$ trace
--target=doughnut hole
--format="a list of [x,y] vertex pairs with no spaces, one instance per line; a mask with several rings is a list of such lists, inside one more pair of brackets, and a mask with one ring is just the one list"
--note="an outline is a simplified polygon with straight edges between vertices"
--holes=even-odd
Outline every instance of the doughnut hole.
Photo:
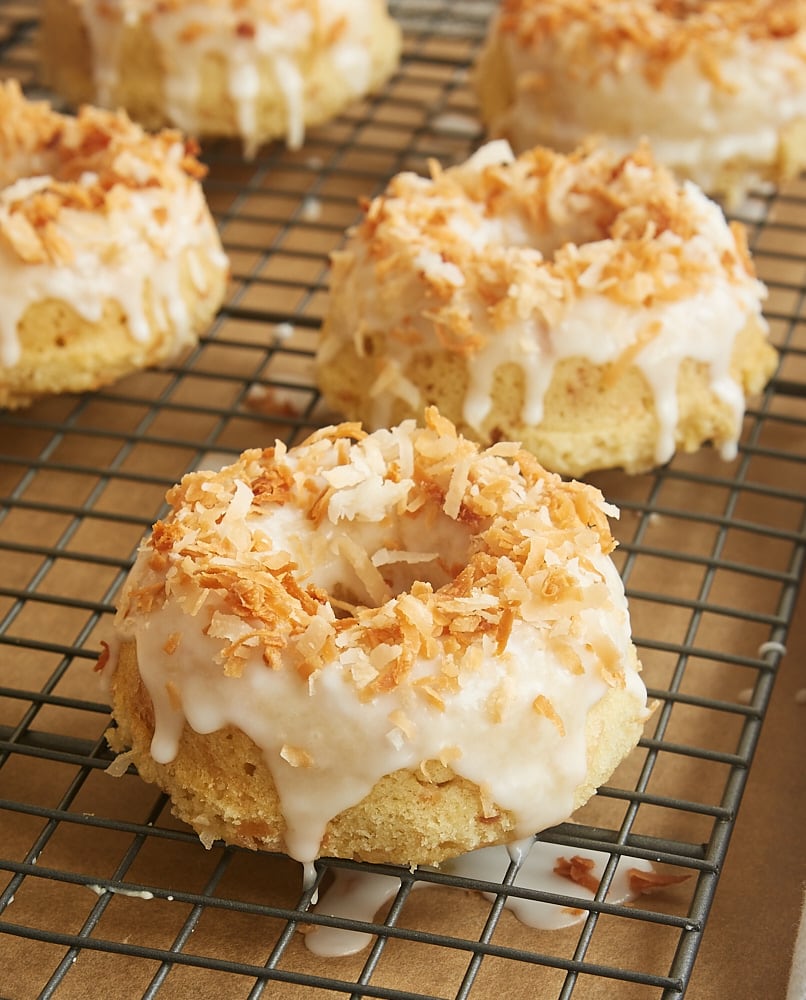
[[500,225],[493,226],[487,245],[497,253],[505,253],[509,248],[524,247],[534,249],[547,261],[552,260],[561,249],[568,244],[579,246],[610,238],[612,225],[615,219],[615,211],[611,205],[609,212],[591,213],[590,202],[570,193],[564,207],[564,220],[560,223],[552,219],[550,226],[548,218],[538,220],[545,225],[536,225],[527,204],[518,205],[518,212],[502,219]]
[[306,580],[328,593],[337,616],[350,615],[354,606],[377,607],[410,590],[417,583],[428,584],[435,591],[450,583],[471,560],[474,534],[468,526],[447,516],[437,500],[430,500],[414,512],[406,513],[380,523],[352,521],[331,534],[322,550],[331,556],[315,559]]
[[[85,141],[80,149],[65,143],[64,129],[55,113],[48,109],[47,116],[43,115],[38,123],[34,120],[30,129],[21,137],[18,150],[15,155],[4,157],[0,163],[0,191],[6,200],[17,201],[34,195],[41,189],[45,189],[54,181],[62,183],[80,183],[83,177],[94,174],[100,175],[113,158],[108,149],[109,139],[99,140],[93,145]],[[36,114],[36,105],[29,105],[32,115]]]
[[[612,238],[612,228],[619,218],[617,205],[604,201],[591,204],[590,194],[582,196],[573,192],[557,191],[552,194],[555,199],[563,198],[561,212],[557,204],[549,215],[537,215],[530,201],[512,193],[510,202],[500,216],[490,216],[479,211],[472,216],[472,245],[475,256],[491,255],[496,259],[505,257],[515,249],[535,251],[534,267],[540,266],[540,258],[550,262],[560,250],[570,244],[579,246]],[[444,221],[442,207],[437,202],[427,207],[432,214],[426,213],[421,223],[426,232],[444,233],[456,240],[464,240],[468,236],[466,229],[471,224],[465,217]],[[439,271],[440,263],[433,259],[428,266]],[[373,353],[371,342],[364,340],[368,355]],[[417,290],[414,286],[404,294],[414,295]],[[465,262],[456,259],[455,264],[461,268]],[[452,260],[449,255],[443,255],[443,262]]]

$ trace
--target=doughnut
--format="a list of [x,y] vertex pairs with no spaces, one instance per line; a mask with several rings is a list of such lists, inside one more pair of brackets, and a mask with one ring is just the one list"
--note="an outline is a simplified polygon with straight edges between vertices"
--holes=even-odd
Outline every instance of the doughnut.
[[539,144],[569,153],[591,134],[598,134],[622,155],[634,148],[642,137],[648,137],[658,160],[710,193],[736,201],[759,180],[778,183],[796,175],[806,164],[806,13],[800,0],[511,0],[503,0],[491,22],[474,77],[482,117],[492,137],[506,137],[518,153]]
[[432,408],[420,427],[413,420],[369,434],[352,422],[319,429],[298,446],[250,450],[223,470],[192,472],[167,494],[169,512],[143,544],[119,600],[115,636],[100,669],[109,688],[115,725],[108,732],[118,774],[134,763],[141,776],[169,793],[176,814],[195,828],[206,845],[218,839],[250,848],[282,851],[305,864],[322,855],[404,864],[436,863],[476,847],[519,839],[565,819],[599,787],[638,741],[648,712],[623,587],[609,553],[614,544],[606,516],[617,513],[591,485],[564,482],[512,442],[482,450]]
[[125,116],[86,107],[75,117],[59,114],[46,103],[26,100],[16,82],[0,83],[0,271],[3,276],[3,307],[0,316],[0,407],[17,408],[47,394],[93,390],[138,369],[170,361],[192,344],[214,316],[224,297],[229,267],[199,182],[204,170],[179,134],[167,131],[151,137]]
[[711,439],[726,458],[735,457],[747,392],[760,391],[776,362],[760,307],[765,290],[755,277],[741,228],[728,225],[719,207],[690,182],[678,183],[643,144],[625,158],[590,144],[566,156],[538,146],[515,159],[505,139],[482,146],[466,163],[444,170],[432,163],[430,179],[403,172],[369,206],[342,249],[332,255],[329,301],[317,354],[316,379],[329,409],[370,429],[416,416],[432,403],[466,435],[488,444],[502,439],[522,442],[547,468],[570,477],[609,467],[638,472],[669,461],[677,448],[690,452]]
[[196,137],[241,137],[246,157],[252,158],[261,144],[283,136],[292,149],[303,145],[305,128],[330,120],[357,99],[381,86],[398,66],[402,37],[397,23],[388,16],[385,0],[80,0],[45,0],[42,43],[43,63],[49,84],[74,106],[87,101],[106,107],[123,107],[148,129],[171,124]]

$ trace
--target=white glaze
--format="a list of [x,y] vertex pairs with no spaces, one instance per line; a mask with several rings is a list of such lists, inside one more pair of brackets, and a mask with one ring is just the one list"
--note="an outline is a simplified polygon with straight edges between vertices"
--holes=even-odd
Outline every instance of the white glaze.
[[[160,4],[157,0],[82,0],[82,14],[91,44],[96,100],[103,106],[111,106],[119,80],[118,63],[123,28],[149,22],[164,72],[164,95],[167,118],[188,134],[205,134],[205,121],[199,103],[206,62],[211,58],[223,60],[228,90],[247,157],[253,156],[260,142],[257,107],[261,89],[261,76],[266,74],[277,81],[285,102],[287,144],[294,149],[302,145],[305,127],[305,68],[318,38],[336,33],[328,51],[334,70],[354,95],[363,94],[369,86],[371,71],[368,30],[372,22],[372,0],[308,0],[292,9],[288,4],[272,0],[259,4],[193,0],[173,6]],[[243,22],[250,24],[251,33],[241,33],[237,27]],[[193,30],[202,23],[204,31]],[[345,29],[337,30],[343,20]]]
[[[317,913],[337,918],[371,922],[379,910],[396,895],[402,883],[398,877],[352,870],[336,869],[333,882],[323,894],[316,909]],[[372,940],[372,934],[335,927],[315,925],[305,933],[305,944],[309,951],[321,957],[342,957],[362,951]],[[412,884],[414,889],[427,887],[428,883],[416,881]]]
[[87,884],[86,887],[99,896],[103,896],[107,893],[145,900],[151,900],[155,898],[153,893],[147,890],[133,890],[111,886],[103,886],[99,884]]
[[[442,713],[413,700],[404,707],[417,735],[405,740],[389,718],[400,705],[400,698],[389,694],[364,704],[346,680],[355,659],[347,646],[332,667],[316,675],[310,687],[288,670],[267,670],[258,649],[239,678],[224,677],[217,661],[223,643],[201,632],[212,622],[216,600],[208,599],[191,633],[187,619],[173,602],[135,625],[139,668],[155,707],[155,731],[150,753],[159,764],[174,759],[185,720],[197,733],[210,733],[230,724],[239,727],[262,749],[280,795],[288,827],[286,838],[289,855],[303,861],[315,858],[328,821],[362,799],[383,775],[439,757],[447,748],[460,747],[462,756],[451,764],[456,772],[489,790],[498,806],[516,812],[521,836],[567,819],[573,810],[572,793],[586,773],[584,726],[588,710],[605,694],[606,685],[595,673],[590,656],[585,677],[573,677],[545,648],[542,634],[516,622],[504,657],[497,657],[485,641],[485,662]],[[519,692],[520,707],[514,705],[503,726],[491,723],[483,706],[502,683]],[[546,690],[567,728],[564,740],[550,723],[536,726],[531,703]],[[317,762],[313,768],[291,767],[280,755],[285,745],[300,746]],[[627,647],[600,611],[581,616],[593,630],[609,632],[627,658]],[[171,635],[184,631],[181,655],[172,658],[163,653]],[[440,665],[426,660],[417,664],[412,678],[431,676]],[[178,691],[182,709],[174,709],[166,684]],[[640,699],[642,686],[636,674],[629,679],[630,689]],[[535,770],[531,761],[553,760],[552,768]],[[348,569],[332,556],[326,570]],[[544,662],[540,677],[535,677],[531,665],[538,659]],[[468,733],[467,717],[479,719]],[[255,527],[270,531],[268,521]]]
[[787,651],[787,647],[781,642],[772,640],[762,643],[759,647],[758,652],[758,656],[763,657],[772,652],[780,654],[782,656],[786,655]]
[[[379,910],[400,890],[400,879],[375,873],[335,868],[333,881],[323,894],[315,912],[343,919],[372,922]],[[540,842],[530,843],[513,884],[518,888],[576,898],[581,904],[594,898],[593,891],[553,872],[559,857],[578,856],[595,862],[590,874],[599,881],[610,856],[598,851],[570,850]],[[587,909],[510,895],[505,898],[504,906],[524,925],[540,930],[558,930],[581,922],[587,915]],[[446,874],[493,883],[501,883],[511,862],[505,847],[493,847],[475,851],[445,863],[441,870]],[[322,957],[342,957],[359,952],[371,942],[373,934],[315,924],[305,935],[305,944],[310,951]],[[629,869],[652,873],[654,867],[647,861],[623,857],[618,862],[606,899],[609,904],[622,904],[636,898],[629,888]],[[440,884],[415,879],[411,889],[441,889]],[[494,899],[494,893],[484,893],[485,898]]]

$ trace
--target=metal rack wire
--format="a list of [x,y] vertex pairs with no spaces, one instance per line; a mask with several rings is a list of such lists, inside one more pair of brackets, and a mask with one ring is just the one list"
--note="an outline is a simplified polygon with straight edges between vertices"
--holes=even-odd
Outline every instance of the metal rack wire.
[[[400,879],[401,890],[375,923],[328,917],[311,908],[312,893],[338,869],[357,868],[350,861],[321,861],[315,889],[301,893],[298,868],[284,858],[217,847],[206,853],[195,836],[171,818],[165,798],[129,775],[117,782],[102,773],[111,759],[103,738],[108,711],[91,672],[137,542],[161,512],[165,489],[211,454],[228,455],[278,437],[290,443],[326,419],[310,376],[312,356],[327,289],[327,255],[357,215],[356,198],[376,193],[398,169],[423,170],[429,156],[448,163],[464,158],[481,137],[466,79],[493,4],[490,0],[400,0],[390,6],[405,28],[403,66],[382,92],[310,135],[301,153],[271,146],[248,164],[232,144],[211,144],[203,153],[211,169],[206,189],[234,267],[230,295],[217,321],[181,365],[135,376],[96,394],[47,400],[26,411],[0,414],[0,829],[0,944],[5,990],[15,997],[86,996],[105,978],[126,983],[126,996],[457,998],[490,997],[500,981],[545,997],[682,997],[704,928],[788,630],[804,559],[806,402],[806,183],[752,196],[741,208],[758,266],[771,291],[766,312],[782,359],[778,375],[747,417],[738,459],[717,463],[709,453],[680,458],[652,474],[631,478],[612,473],[596,479],[621,510],[619,564],[631,602],[635,637],[658,710],[639,748],[577,820],[542,834],[563,853],[591,847],[610,857],[597,898],[590,903],[518,887],[517,863],[492,884],[436,872],[375,868]],[[37,92],[36,0],[18,0],[0,7],[0,67]],[[651,859],[692,877],[667,896],[625,906],[608,901],[608,887],[619,857]],[[520,927],[503,908],[512,896],[545,899],[586,910],[584,922],[569,931],[546,933]],[[301,946],[299,928],[317,924],[369,931],[373,944],[357,956],[322,964]],[[624,943],[639,934],[640,957]]]

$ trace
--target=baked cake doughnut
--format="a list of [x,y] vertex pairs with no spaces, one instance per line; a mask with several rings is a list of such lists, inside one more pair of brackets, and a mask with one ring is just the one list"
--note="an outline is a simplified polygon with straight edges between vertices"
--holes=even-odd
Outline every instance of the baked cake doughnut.
[[14,81],[0,86],[0,266],[3,276],[3,301],[0,313],[0,406],[19,407],[44,394],[92,390],[132,371],[171,360],[192,343],[215,314],[222,301],[229,268],[199,182],[203,170],[177,132],[149,136],[124,116],[85,107],[76,118],[58,114],[47,103],[27,101]]
[[466,434],[486,443],[502,439],[521,441],[551,470],[576,477],[595,469],[620,466],[633,473],[667,461],[677,448],[689,451],[712,439],[727,457],[735,456],[746,394],[762,388],[776,362],[759,306],[765,291],[754,275],[740,226],[728,226],[719,208],[690,183],[678,185],[667,170],[656,165],[645,145],[623,159],[606,150],[586,146],[567,157],[538,147],[515,160],[505,140],[484,146],[464,164],[443,171],[433,164],[430,179],[406,172],[395,177],[332,259],[330,299],[317,358],[317,379],[327,403],[340,414],[374,428],[416,415],[433,403]]
[[501,443],[483,452],[432,409],[419,429],[414,421],[366,435],[356,423],[324,428],[296,447],[248,451],[223,471],[191,473],[167,494],[171,510],[144,543],[123,592],[116,621],[121,645],[106,661],[116,726],[107,734],[122,771],[130,763],[171,795],[175,813],[194,827],[207,845],[217,838],[252,848],[283,850],[306,864],[322,854],[405,864],[434,863],[476,847],[523,837],[565,819],[594,792],[638,741],[647,712],[622,584],[608,553],[614,545],[605,515],[614,513],[595,488],[550,475],[515,444]]
[[241,136],[247,157],[263,143],[283,136],[292,148],[302,145],[305,127],[328,121],[358,98],[382,85],[399,62],[401,39],[399,27],[388,15],[385,0],[45,0],[42,51],[49,84],[72,103],[90,102],[107,107],[123,107],[148,129],[171,124],[196,137]]
[[649,138],[658,160],[712,193],[737,199],[750,184],[758,180],[779,182],[795,175],[806,163],[806,6],[799,0],[511,0],[504,0],[492,21],[475,76],[482,116],[492,136],[507,138],[518,152],[540,144],[568,152],[591,134],[602,135],[617,152],[625,154],[643,137]]

